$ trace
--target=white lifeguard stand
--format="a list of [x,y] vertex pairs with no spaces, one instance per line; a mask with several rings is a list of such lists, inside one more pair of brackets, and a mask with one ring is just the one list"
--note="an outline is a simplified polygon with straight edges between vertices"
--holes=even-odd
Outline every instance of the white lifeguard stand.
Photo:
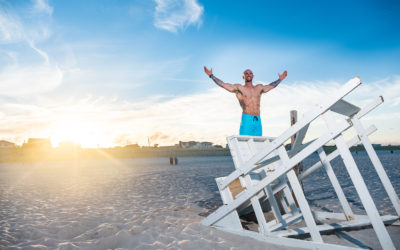
[[[400,201],[387,175],[368,138],[377,128],[373,125],[366,129],[360,124],[360,119],[383,102],[383,97],[378,98],[362,109],[342,99],[349,93],[361,84],[360,78],[356,77],[348,82],[340,89],[310,111],[301,119],[277,138],[252,136],[229,136],[227,140],[236,170],[226,177],[215,178],[223,201],[222,206],[203,220],[202,224],[215,227],[225,231],[254,238],[263,241],[284,246],[319,249],[348,249],[350,247],[324,243],[320,232],[371,225],[375,232],[383,249],[396,249],[384,224],[399,225],[400,207]],[[322,167],[325,170],[340,202],[343,212],[339,213],[312,211],[305,197],[300,181]],[[368,190],[364,180],[350,152],[349,148],[359,143],[362,143],[393,205],[397,215],[390,215],[380,216]],[[335,158],[340,155],[357,193],[368,215],[360,215],[354,214],[348,202],[330,163]],[[322,136],[303,145],[302,143],[310,123],[321,116],[325,120],[328,129]],[[244,229],[238,215],[252,210],[255,214],[258,226],[258,232]],[[318,153],[321,160],[297,176],[293,168],[314,152]],[[328,155],[323,151],[323,146],[332,140],[338,149]],[[346,142],[343,136],[343,132],[353,127],[357,135],[352,139]],[[293,150],[287,150],[283,144],[296,134]],[[296,239],[287,237],[302,234],[310,234],[312,241]],[[270,210],[274,218],[267,221],[264,212]],[[334,118],[332,112],[340,114],[340,123]],[[301,221],[305,221],[305,226],[295,227]]]

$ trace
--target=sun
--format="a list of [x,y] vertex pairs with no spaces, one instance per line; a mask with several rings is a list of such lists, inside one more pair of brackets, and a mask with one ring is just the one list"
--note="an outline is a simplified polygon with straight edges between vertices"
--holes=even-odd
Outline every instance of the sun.
[[89,148],[104,147],[109,145],[109,141],[104,135],[104,134],[95,123],[87,122],[83,120],[67,119],[63,119],[55,123],[50,136],[52,145],[55,147],[59,146],[60,143],[65,142],[71,142],[85,148]]

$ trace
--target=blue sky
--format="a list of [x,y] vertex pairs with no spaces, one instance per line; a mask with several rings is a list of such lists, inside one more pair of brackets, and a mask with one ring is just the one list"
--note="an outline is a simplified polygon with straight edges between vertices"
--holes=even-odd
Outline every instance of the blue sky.
[[370,138],[377,143],[400,143],[400,31],[400,22],[396,15],[400,10],[399,1],[206,1],[182,0],[132,1],[0,1],[0,138],[20,144],[29,137],[50,137],[55,144],[64,140],[73,140],[85,146],[112,146],[133,143],[146,144],[149,136],[153,144],[170,145],[182,140],[210,141],[224,145],[225,137],[238,132],[241,111],[233,95],[217,87],[203,72],[203,64],[212,67],[215,75],[226,82],[240,83],[243,70],[249,68],[253,70],[256,82],[268,83],[276,79],[278,74],[287,69],[289,75],[278,88],[263,96],[261,108],[265,135],[276,136],[288,128],[289,110],[297,109],[301,115],[321,98],[359,74],[364,83],[352,96],[357,105],[383,94],[386,102],[370,115],[366,122],[376,124],[379,130]]

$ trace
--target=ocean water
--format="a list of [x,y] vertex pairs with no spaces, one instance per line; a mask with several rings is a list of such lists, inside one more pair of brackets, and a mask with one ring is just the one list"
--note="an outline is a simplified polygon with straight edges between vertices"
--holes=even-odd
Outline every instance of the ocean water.
[[[169,158],[116,159],[72,162],[21,164],[0,164],[0,248],[58,248],[63,249],[86,248],[93,249],[120,248],[178,248],[183,241],[197,237],[199,229],[202,233],[200,244],[211,248],[216,241],[224,242],[221,246],[229,247],[230,241],[207,229],[198,228],[198,221],[222,205],[221,199],[214,179],[231,173],[235,169],[231,157],[188,157],[179,159],[179,165],[169,165]],[[305,195],[314,210],[340,212],[337,199],[324,170],[320,169],[303,181]],[[365,152],[353,154],[370,192],[381,214],[396,214]],[[363,214],[364,210],[341,160],[337,159],[332,162],[334,170],[354,212]],[[396,193],[400,195],[400,151],[391,152],[379,151],[378,155],[395,189]],[[318,160],[318,156],[314,154],[304,161],[305,169]]]

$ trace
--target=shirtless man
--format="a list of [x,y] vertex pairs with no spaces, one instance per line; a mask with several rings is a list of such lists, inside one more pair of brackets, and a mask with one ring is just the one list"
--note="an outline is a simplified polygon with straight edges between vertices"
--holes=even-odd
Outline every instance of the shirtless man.
[[212,69],[207,69],[204,65],[204,71],[216,84],[230,92],[235,93],[238,100],[242,108],[242,115],[240,129],[240,135],[247,135],[262,136],[262,129],[260,115],[260,106],[261,94],[266,93],[277,86],[287,75],[287,71],[283,71],[282,75],[278,74],[279,79],[267,85],[258,84],[254,86],[252,81],[254,76],[251,70],[248,69],[244,71],[243,80],[244,78],[245,83],[244,85],[238,84],[231,84],[223,82],[212,74]]

